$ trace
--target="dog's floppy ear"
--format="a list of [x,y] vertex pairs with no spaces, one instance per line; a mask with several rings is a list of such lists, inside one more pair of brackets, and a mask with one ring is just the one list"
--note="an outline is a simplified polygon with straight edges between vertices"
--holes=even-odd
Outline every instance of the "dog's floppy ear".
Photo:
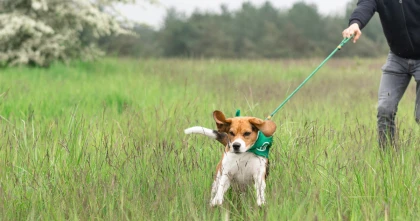
[[265,136],[269,137],[273,135],[276,130],[276,125],[273,121],[269,120],[262,120],[258,118],[250,118],[249,121],[252,125],[256,126]]
[[230,118],[226,119],[225,115],[220,111],[219,110],[215,110],[213,113],[213,117],[215,121],[219,132],[227,132],[229,129],[231,123],[231,119]]

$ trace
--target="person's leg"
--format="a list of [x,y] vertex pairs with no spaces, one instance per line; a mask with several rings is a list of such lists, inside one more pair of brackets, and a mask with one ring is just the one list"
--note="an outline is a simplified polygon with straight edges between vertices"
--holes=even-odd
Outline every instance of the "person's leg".
[[415,110],[415,118],[416,122],[420,124],[420,60],[412,60],[411,62],[413,63],[411,67],[412,73],[416,81],[416,93]]
[[399,57],[390,52],[386,64],[382,68],[383,72],[378,92],[377,123],[380,148],[384,148],[390,144],[394,144],[395,122],[395,117],[398,107],[398,105],[410,81],[412,75],[409,72],[408,60]]

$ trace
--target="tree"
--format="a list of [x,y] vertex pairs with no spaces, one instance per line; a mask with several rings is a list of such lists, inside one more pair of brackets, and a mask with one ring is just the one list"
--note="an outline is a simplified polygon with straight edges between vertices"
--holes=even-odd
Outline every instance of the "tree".
[[0,66],[24,65],[47,66],[52,62],[57,60],[64,61],[74,58],[93,58],[102,53],[95,44],[100,37],[116,34],[129,34],[117,21],[117,13],[112,3],[132,3],[136,0],[20,0],[1,0],[0,5]]
[[227,27],[222,24],[227,22],[229,18],[224,17],[221,15],[215,15],[207,13],[201,13],[196,10],[191,16],[188,22],[190,26],[191,34],[192,38],[187,42],[186,46],[190,56],[199,57],[234,57],[233,48],[234,44],[233,38],[226,33]]
[[316,6],[311,4],[307,4],[303,2],[299,2],[294,4],[288,13],[288,20],[297,27],[301,29],[306,38],[318,41],[321,39],[324,32],[320,14],[319,14]]
[[105,51],[108,54],[112,55],[129,57],[129,56],[138,58],[139,57],[158,57],[162,55],[161,48],[157,41],[158,33],[152,28],[148,26],[139,24],[135,24],[131,31],[135,33],[135,35],[128,35],[108,36],[104,37],[99,40],[99,47]]
[[[272,59],[279,58],[292,58],[325,57],[335,48],[342,38],[341,32],[347,27],[350,14],[356,6],[357,0],[353,0],[347,7],[347,15],[331,15],[327,16],[320,14],[315,5],[302,2],[297,2],[290,8],[281,9],[275,8],[269,1],[259,6],[248,2],[243,3],[239,9],[229,10],[227,6],[221,5],[219,13],[196,10],[191,15],[187,15],[173,8],[168,10],[163,26],[160,30],[155,30],[145,27],[132,29],[141,37],[123,36],[118,36],[102,45],[112,54],[148,57],[153,56],[203,58],[268,58]],[[335,56],[377,56],[383,54],[387,50],[386,41],[383,35],[379,19],[376,15],[363,30],[363,36],[357,44],[346,47],[345,53],[339,53]]]
[[193,38],[193,31],[191,26],[186,21],[187,18],[184,14],[177,12],[175,8],[171,8],[167,10],[167,14],[164,20],[164,26],[160,34],[160,41],[163,48],[163,52],[164,56],[172,57],[175,56],[188,56],[189,54],[188,49],[188,45],[189,41]]

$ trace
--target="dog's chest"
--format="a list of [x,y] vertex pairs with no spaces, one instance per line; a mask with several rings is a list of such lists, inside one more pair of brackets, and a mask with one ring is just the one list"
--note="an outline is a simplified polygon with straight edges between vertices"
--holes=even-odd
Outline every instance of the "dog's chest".
[[231,182],[236,183],[241,185],[253,183],[254,179],[261,176],[262,173],[265,173],[267,164],[267,159],[262,157],[257,156],[252,153],[245,152],[240,154],[230,153],[226,153],[223,159],[222,164],[222,173],[227,174],[231,181]]

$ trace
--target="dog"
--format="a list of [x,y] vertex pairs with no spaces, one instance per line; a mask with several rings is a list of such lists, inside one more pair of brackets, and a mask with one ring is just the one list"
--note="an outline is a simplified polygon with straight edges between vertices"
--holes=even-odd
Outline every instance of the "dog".
[[265,192],[266,184],[265,180],[268,174],[268,152],[272,144],[272,136],[276,130],[276,125],[273,121],[260,119],[253,117],[240,117],[226,118],[224,114],[217,110],[212,113],[215,123],[216,121],[217,131],[199,126],[192,127],[184,130],[185,134],[202,134],[221,142],[225,147],[222,157],[216,168],[216,173],[212,187],[210,204],[212,207],[222,205],[225,193],[230,186],[242,190],[248,186],[254,184],[256,191],[257,203],[259,207],[265,204]]

